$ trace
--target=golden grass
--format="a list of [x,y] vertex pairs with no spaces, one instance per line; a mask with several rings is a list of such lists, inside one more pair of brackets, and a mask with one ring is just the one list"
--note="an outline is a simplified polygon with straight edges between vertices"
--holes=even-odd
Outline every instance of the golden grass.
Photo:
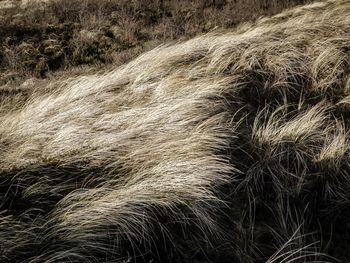
[[349,88],[350,2],[346,0],[330,0],[289,10],[271,18],[264,18],[233,30],[213,32],[177,44],[160,46],[121,66],[82,76],[64,76],[39,86],[28,83],[15,90],[2,87],[0,109],[0,262],[279,262],[332,262],[338,259],[348,261],[350,230],[348,224],[350,198],[349,133]]

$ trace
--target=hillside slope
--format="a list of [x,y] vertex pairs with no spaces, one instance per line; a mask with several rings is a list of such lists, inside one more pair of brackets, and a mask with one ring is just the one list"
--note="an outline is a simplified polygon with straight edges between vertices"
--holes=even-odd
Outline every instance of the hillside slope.
[[97,74],[54,80],[49,85],[31,89],[0,90],[0,262],[264,262],[323,262],[349,261],[350,157],[349,145],[350,105],[350,0],[330,0],[290,10],[268,19],[262,19],[252,26],[242,26],[231,32],[207,34],[179,44],[159,47],[118,68]]
[[288,7],[308,2],[311,0],[176,0],[101,0],[0,0],[0,85],[10,82],[17,83],[28,77],[45,78],[56,72],[84,66],[83,72],[86,66],[121,65],[142,53],[162,43],[182,39],[188,39],[196,35],[210,31],[216,28],[232,28],[241,22],[254,20],[263,15],[270,15],[275,14]]

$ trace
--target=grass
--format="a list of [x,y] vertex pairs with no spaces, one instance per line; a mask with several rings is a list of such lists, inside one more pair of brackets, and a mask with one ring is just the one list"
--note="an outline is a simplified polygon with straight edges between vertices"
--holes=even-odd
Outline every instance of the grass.
[[33,1],[8,0],[0,2],[0,84],[31,77],[44,78],[54,72],[85,65],[94,66],[110,64],[117,65],[123,64],[140,54],[162,43],[177,40],[183,40],[216,29],[231,28],[242,22],[254,20],[261,16],[271,15],[298,4],[309,2],[311,0],[286,0],[282,1],[274,0],[196,0],[192,1],[186,0],[175,1],[167,0],[136,0],[132,1],[122,0],[85,0],[73,1],[69,0]]
[[[69,28],[63,21],[71,21],[72,27],[68,37],[78,50],[69,57],[54,38],[29,45],[30,36],[17,35],[27,42],[19,44],[29,54],[47,42],[46,54],[55,54],[62,49],[64,65],[37,75],[43,78],[54,72],[61,78],[40,80],[41,84],[28,80],[15,89],[5,85],[0,88],[0,262],[185,262],[216,263],[239,262],[255,263],[262,262],[349,262],[350,240],[349,214],[350,210],[350,111],[350,2],[346,0],[329,0],[283,12],[271,18],[260,19],[252,24],[202,35],[180,43],[158,47],[119,67],[116,59],[97,60],[98,56],[113,56],[107,52],[95,53],[86,48],[93,39],[98,39],[96,48],[103,44],[99,34],[107,5],[113,6],[113,1],[105,1],[89,7],[88,2],[49,2],[40,12],[44,16],[30,15],[38,21],[49,21],[51,8],[58,3],[55,9],[56,25]],[[199,6],[205,10],[220,10],[223,19],[228,2]],[[132,57],[138,45],[116,52],[116,57],[126,52]],[[157,18],[143,20],[135,15],[134,21],[152,21],[148,28],[157,28]],[[145,38],[142,43],[151,43],[163,42],[162,38]],[[131,25],[120,29],[131,40]],[[134,15],[137,2],[125,3]],[[104,67],[98,74],[88,74],[97,65]],[[31,3],[31,12],[45,6]],[[157,8],[155,1],[141,8]],[[174,39],[187,38],[185,34],[174,34]],[[72,58],[84,53],[75,65]],[[18,64],[23,68],[31,65],[30,61]],[[17,9],[7,1],[7,10]],[[83,76],[74,76],[81,70],[85,71]],[[91,14],[100,14],[94,21]],[[64,10],[79,10],[75,14]],[[33,73],[23,70],[23,75]]]
[[[250,7],[263,12],[272,12],[284,4],[269,2],[269,9],[262,8],[263,2],[159,2],[118,2],[118,10],[115,1],[57,1],[44,4],[2,1],[3,17],[17,17],[23,25],[10,30],[12,21],[2,22],[8,35],[17,37],[15,43],[4,37],[3,70],[19,79],[37,75],[41,80],[29,79],[19,86],[0,85],[0,262],[202,262],[292,263],[303,262],[349,262],[350,240],[349,214],[350,210],[350,93],[350,2],[346,0],[328,0],[294,9],[229,30],[234,24],[221,22],[235,14],[237,21],[244,21]],[[223,29],[171,45],[160,46],[121,66],[116,66],[159,43],[183,39],[212,30],[216,27]],[[180,3],[190,6],[189,16],[170,16],[163,10],[181,10]],[[19,12],[33,12],[27,16],[18,16]],[[11,48],[19,51],[10,58]],[[143,14],[135,10],[152,10]],[[213,24],[205,28],[206,20]],[[241,10],[228,8],[237,5]]]

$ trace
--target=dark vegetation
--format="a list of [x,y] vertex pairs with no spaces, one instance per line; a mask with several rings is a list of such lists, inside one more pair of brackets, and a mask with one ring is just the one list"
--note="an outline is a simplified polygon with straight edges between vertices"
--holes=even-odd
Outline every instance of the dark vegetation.
[[180,39],[184,39],[219,28],[233,28],[240,22],[253,20],[263,15],[271,15],[277,13],[283,9],[312,1],[308,0],[196,0],[192,1],[186,0],[175,1],[171,0],[81,0],[77,1],[67,0],[45,1],[0,1],[0,84],[29,77],[42,78],[55,71],[85,65],[103,65],[111,63],[115,65],[123,64],[141,53],[162,43]]

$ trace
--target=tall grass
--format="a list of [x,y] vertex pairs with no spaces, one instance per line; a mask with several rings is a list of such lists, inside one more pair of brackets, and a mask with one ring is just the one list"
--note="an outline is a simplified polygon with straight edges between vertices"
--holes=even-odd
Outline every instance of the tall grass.
[[[315,262],[337,262],[334,257],[349,263],[350,239],[349,213],[350,209],[350,62],[350,2],[346,0],[329,0],[283,12],[271,18],[260,19],[254,24],[232,30],[209,33],[177,44],[162,46],[145,53],[125,65],[78,77],[68,73],[44,86],[30,85],[13,90],[1,87],[0,96],[0,262],[21,262],[39,263],[68,262],[152,262],[156,263],[201,262],[294,263]],[[89,42],[95,32],[85,29],[83,40]]]

